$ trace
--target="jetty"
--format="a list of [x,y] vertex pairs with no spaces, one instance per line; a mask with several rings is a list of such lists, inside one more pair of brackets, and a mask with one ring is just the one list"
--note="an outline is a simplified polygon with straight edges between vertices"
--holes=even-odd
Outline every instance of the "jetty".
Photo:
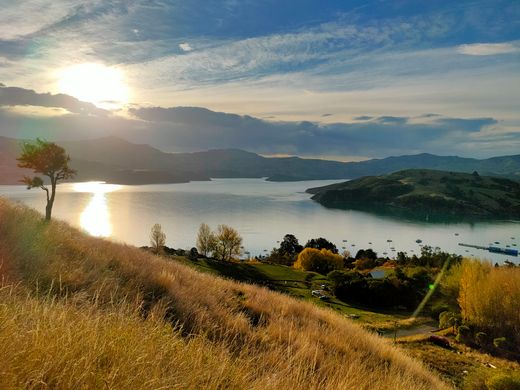
[[493,246],[484,246],[468,244],[462,243],[457,244],[460,246],[484,250],[490,251],[488,252],[494,253],[517,257],[518,255],[518,250],[516,249],[508,248],[504,248]]

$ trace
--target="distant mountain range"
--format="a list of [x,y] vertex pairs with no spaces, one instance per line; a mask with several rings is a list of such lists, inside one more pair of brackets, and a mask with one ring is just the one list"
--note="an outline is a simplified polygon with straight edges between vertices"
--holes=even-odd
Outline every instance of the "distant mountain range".
[[[413,168],[465,172],[477,171],[482,175],[502,176],[520,180],[520,155],[496,157],[482,160],[452,156],[438,156],[430,154],[420,154],[369,160],[358,162],[343,162],[293,157],[264,157],[254,153],[234,149],[214,150],[192,153],[166,153],[147,145],[134,144],[119,138],[109,137],[99,139],[58,143],[64,147],[70,155],[72,160],[71,164],[78,172],[77,181],[96,180],[122,184],[176,183],[215,178],[255,178],[266,177],[272,181],[289,181],[331,179],[353,179],[370,175],[379,175]],[[20,140],[0,136],[0,184],[17,184],[22,175],[31,173],[16,167],[16,159],[20,151]]]

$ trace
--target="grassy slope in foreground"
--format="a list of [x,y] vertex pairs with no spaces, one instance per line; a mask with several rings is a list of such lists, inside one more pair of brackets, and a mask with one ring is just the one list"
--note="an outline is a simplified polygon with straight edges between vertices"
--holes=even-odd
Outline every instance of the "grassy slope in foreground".
[[90,237],[61,222],[44,223],[38,213],[0,198],[0,271],[3,284],[16,283],[18,287],[11,289],[4,287],[0,290],[0,342],[4,349],[0,359],[0,388],[51,386],[55,388],[98,387],[102,384],[111,388],[226,388],[277,389],[284,388],[429,389],[446,387],[432,373],[384,340],[331,312],[259,287],[234,282],[198,272],[188,267],[147,254],[136,248]]
[[347,182],[306,190],[313,195],[312,199],[327,207],[363,210],[404,215],[417,218],[436,217],[442,218],[459,217],[494,219],[520,218],[520,183],[506,179],[469,174],[430,170],[405,170],[388,175],[365,177]]

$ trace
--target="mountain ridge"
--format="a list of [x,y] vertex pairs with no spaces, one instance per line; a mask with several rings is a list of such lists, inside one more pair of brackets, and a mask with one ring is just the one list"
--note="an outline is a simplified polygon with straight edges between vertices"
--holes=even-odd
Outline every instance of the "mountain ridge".
[[[518,180],[520,176],[520,155],[499,156],[486,159],[481,159],[453,156],[440,156],[428,153],[422,153],[414,155],[393,156],[356,162],[346,162],[317,159],[308,159],[295,156],[289,157],[265,157],[255,153],[238,149],[214,149],[205,151],[182,153],[167,153],[147,144],[136,144],[114,136],[78,141],[69,141],[59,142],[71,156],[71,166],[78,170],[78,176],[74,179],[79,181],[97,180],[120,184],[176,183],[215,178],[261,178],[266,177],[271,181],[292,181],[330,179],[354,179],[365,176],[386,174],[404,169],[432,169],[471,173],[475,170],[484,175],[502,176]],[[22,140],[0,136],[0,184],[17,184],[22,175],[32,173],[16,167],[16,158],[19,153],[19,145]]]

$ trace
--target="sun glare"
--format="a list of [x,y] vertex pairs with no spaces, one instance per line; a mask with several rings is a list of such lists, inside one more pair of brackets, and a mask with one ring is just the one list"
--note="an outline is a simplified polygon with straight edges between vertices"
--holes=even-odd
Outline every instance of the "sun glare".
[[106,184],[99,182],[88,182],[84,183],[78,183],[74,185],[74,190],[77,192],[83,192],[92,193],[92,198],[80,216],[80,226],[90,234],[99,237],[109,237],[112,232],[112,225],[110,221],[110,215],[106,199],[106,193],[116,191],[122,187],[118,185]]
[[129,97],[129,89],[125,82],[123,72],[119,69],[95,63],[85,63],[65,68],[58,72],[58,86],[59,92],[73,96],[82,101],[90,102],[101,108],[110,109],[118,109],[128,103]]

